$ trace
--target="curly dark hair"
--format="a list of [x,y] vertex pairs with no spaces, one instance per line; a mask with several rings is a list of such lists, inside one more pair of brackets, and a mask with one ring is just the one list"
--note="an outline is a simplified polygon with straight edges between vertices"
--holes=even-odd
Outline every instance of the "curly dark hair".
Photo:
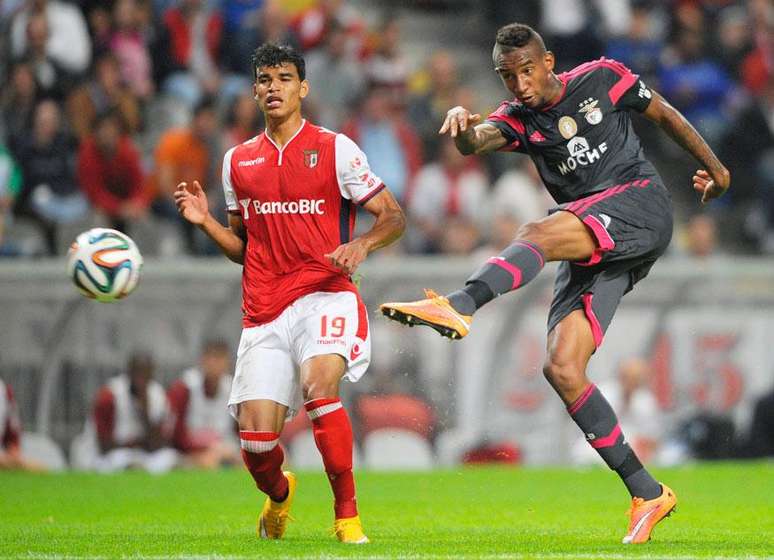
[[305,62],[303,56],[291,46],[287,45],[279,45],[271,43],[264,43],[253,52],[252,60],[253,77],[257,79],[258,69],[265,66],[274,67],[279,66],[284,63],[294,64],[297,70],[300,80],[305,80]]
[[531,27],[525,24],[517,23],[511,23],[500,28],[496,34],[496,44],[507,49],[520,48],[527,46],[531,42],[537,43],[542,51],[546,50],[545,44],[541,36]]

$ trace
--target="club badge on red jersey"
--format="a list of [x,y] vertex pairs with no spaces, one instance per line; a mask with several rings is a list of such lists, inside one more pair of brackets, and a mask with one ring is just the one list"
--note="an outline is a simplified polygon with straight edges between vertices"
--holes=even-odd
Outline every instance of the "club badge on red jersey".
[[318,150],[304,150],[304,160],[305,166],[309,168],[313,168],[317,166],[318,162]]

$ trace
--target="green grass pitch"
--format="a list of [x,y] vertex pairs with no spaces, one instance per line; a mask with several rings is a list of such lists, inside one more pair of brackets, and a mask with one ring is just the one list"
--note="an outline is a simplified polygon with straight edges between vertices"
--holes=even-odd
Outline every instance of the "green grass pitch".
[[332,511],[329,487],[323,473],[299,473],[299,490],[285,540],[264,542],[255,538],[255,517],[262,501],[246,471],[178,472],[158,477],[136,472],[107,476],[88,474],[38,475],[0,472],[0,557],[43,558],[65,557],[204,558],[519,558],[555,559],[576,558],[762,558],[774,556],[774,463],[697,465],[655,472],[678,493],[677,513],[657,527],[652,542],[637,547],[619,544],[626,528],[627,494],[614,474],[606,470],[472,468],[422,473],[356,473],[361,516],[372,543],[363,547],[340,545],[331,535]]

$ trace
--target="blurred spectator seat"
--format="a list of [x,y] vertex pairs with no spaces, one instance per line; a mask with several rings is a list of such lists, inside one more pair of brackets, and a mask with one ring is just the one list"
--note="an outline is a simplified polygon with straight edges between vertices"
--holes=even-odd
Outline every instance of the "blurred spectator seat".
[[288,447],[289,461],[293,468],[301,470],[315,470],[320,471],[324,470],[321,456],[314,439],[313,433],[311,429],[307,429],[295,434]]
[[429,438],[433,434],[435,423],[435,415],[431,407],[425,402],[414,396],[402,394],[389,394],[387,395],[364,395],[358,398],[355,405],[355,410],[362,435],[367,435],[374,431],[391,428],[413,432],[425,438]]
[[402,429],[386,428],[371,432],[364,438],[363,449],[365,468],[379,470],[430,470],[434,468],[435,462],[431,445],[426,439],[413,431]]
[[495,443],[489,442],[485,442],[467,450],[462,457],[462,463],[469,465],[496,464],[494,463],[515,465],[521,462],[521,452],[517,446],[508,442]]
[[23,432],[21,436],[21,453],[26,458],[44,466],[47,470],[56,471],[61,471],[67,469],[67,463],[62,449],[52,440],[47,435],[31,432]]
[[89,470],[93,468],[99,455],[99,448],[96,433],[92,420],[87,420],[84,430],[73,438],[70,444],[69,453],[71,468],[75,470]]

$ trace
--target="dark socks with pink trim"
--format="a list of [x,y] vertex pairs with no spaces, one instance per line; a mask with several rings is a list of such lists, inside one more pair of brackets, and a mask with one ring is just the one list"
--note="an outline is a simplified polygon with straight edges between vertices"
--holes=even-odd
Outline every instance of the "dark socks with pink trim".
[[545,258],[539,247],[527,241],[515,241],[498,256],[491,258],[468,279],[465,288],[454,292],[448,296],[451,306],[460,313],[466,315],[471,315],[478,309],[496,297],[525,285],[535,277],[544,266]]
[[621,430],[616,416],[611,406],[596,386],[592,384],[584,392],[568,409],[570,415],[585,435],[587,440],[609,467],[620,476],[631,495],[649,500],[658,497],[661,493],[661,486],[643,466],[627,442]]

